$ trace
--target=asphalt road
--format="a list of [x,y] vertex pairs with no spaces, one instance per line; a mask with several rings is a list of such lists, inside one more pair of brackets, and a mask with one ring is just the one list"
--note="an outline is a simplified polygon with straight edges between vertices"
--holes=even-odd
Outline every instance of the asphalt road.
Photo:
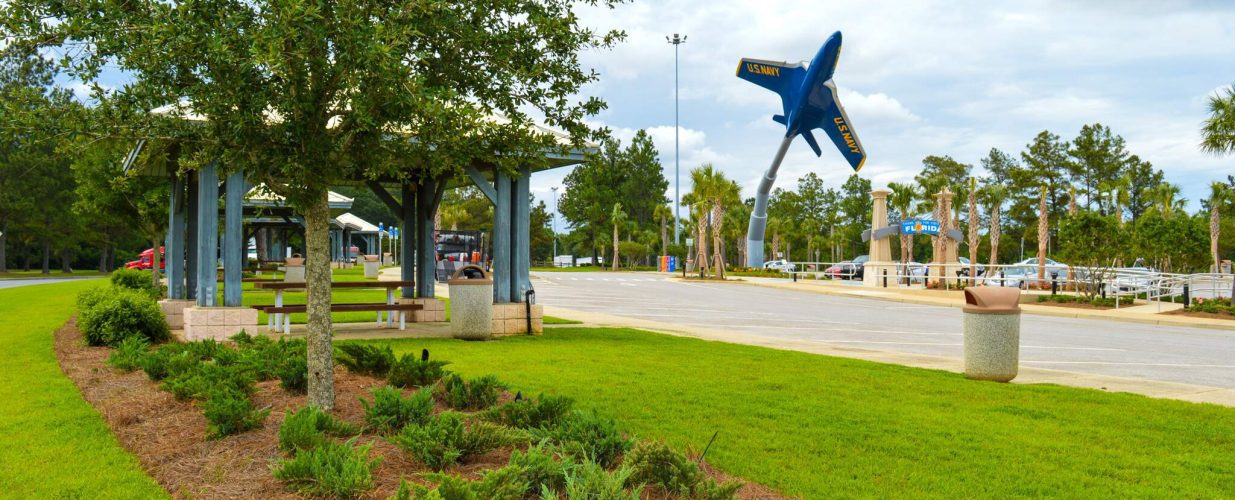
[[[870,299],[833,296],[740,284],[711,284],[674,282],[652,273],[533,273],[538,303],[579,310],[678,324],[725,329],[774,338],[816,341],[883,351],[962,357],[962,313],[959,308],[908,304]],[[1231,388],[1235,388],[1235,331],[1163,326],[1113,321],[1065,318],[1023,314],[1020,358],[1024,366]]]
[[10,279],[0,279],[0,289],[43,284],[56,283],[67,281],[85,279],[92,279],[103,278],[100,276],[85,276],[81,277],[67,277],[45,278],[32,278]]

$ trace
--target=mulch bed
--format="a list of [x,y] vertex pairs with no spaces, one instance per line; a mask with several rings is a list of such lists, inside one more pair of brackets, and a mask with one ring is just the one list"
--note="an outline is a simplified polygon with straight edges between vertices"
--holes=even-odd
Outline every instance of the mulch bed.
[[[141,371],[124,373],[105,364],[112,348],[86,346],[74,318],[55,332],[55,351],[62,370],[75,384],[85,399],[99,411],[122,446],[137,457],[145,471],[173,496],[184,498],[299,498],[271,475],[271,465],[285,457],[278,447],[277,433],[286,412],[305,405],[306,396],[291,394],[281,388],[278,380],[258,382],[252,399],[256,407],[273,409],[261,428],[219,439],[207,439],[207,421],[195,403],[177,401],[170,393],[163,391]],[[379,437],[367,434],[359,438],[359,443],[373,443],[372,456],[382,456],[381,464],[374,472],[375,487],[366,498],[387,498],[397,491],[401,478],[427,484],[418,474],[432,471],[399,448]],[[332,414],[348,422],[362,424],[364,412],[359,397],[370,397],[369,389],[384,385],[384,380],[352,373],[341,367],[335,367],[336,407]],[[499,468],[508,463],[512,449],[499,449],[442,471],[477,479],[483,471]],[[737,496],[744,499],[785,498],[765,486],[747,482]],[[732,478],[703,463],[704,470],[719,481]],[[644,498],[664,498],[656,489],[646,489]],[[437,411],[446,409],[439,402]]]

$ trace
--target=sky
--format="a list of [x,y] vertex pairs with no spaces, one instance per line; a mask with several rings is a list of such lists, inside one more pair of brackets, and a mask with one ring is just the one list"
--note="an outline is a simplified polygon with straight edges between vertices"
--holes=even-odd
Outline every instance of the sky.
[[[1201,122],[1207,117],[1206,99],[1235,82],[1235,2],[1105,1],[1068,2],[896,1],[875,2],[695,0],[637,1],[614,9],[590,8],[580,10],[581,23],[594,29],[624,29],[629,38],[613,50],[585,52],[582,62],[600,73],[600,80],[584,90],[607,101],[608,109],[590,121],[609,128],[626,144],[638,129],[647,129],[656,143],[670,186],[667,197],[674,197],[674,49],[664,38],[676,32],[689,37],[679,48],[680,157],[681,193],[690,191],[688,170],[703,163],[712,163],[741,185],[743,197],[751,197],[785,130],[770,118],[780,112],[779,96],[734,76],[741,57],[794,61],[809,59],[832,32],[843,31],[844,44],[834,79],[851,122],[869,156],[860,174],[877,186],[912,180],[926,155],[949,155],[980,170],[979,162],[993,146],[1017,157],[1037,133],[1045,129],[1071,140],[1085,123],[1101,122],[1126,139],[1128,149],[1164,171],[1167,180],[1180,185],[1192,211],[1197,209],[1210,181],[1235,173],[1235,157],[1217,158],[1199,151]],[[777,177],[776,187],[792,188],[799,177],[813,171],[832,187],[839,187],[853,171],[819,131],[824,154],[818,158],[800,138],[792,146]],[[551,187],[560,185],[569,168],[537,173],[531,183],[534,195],[552,205]]]

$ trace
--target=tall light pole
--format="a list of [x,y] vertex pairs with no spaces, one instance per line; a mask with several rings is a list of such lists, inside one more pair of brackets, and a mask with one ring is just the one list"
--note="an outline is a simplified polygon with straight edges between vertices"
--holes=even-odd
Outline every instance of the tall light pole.
[[553,211],[551,221],[551,229],[553,233],[553,253],[551,267],[556,267],[557,247],[556,218],[558,208],[557,203],[557,192],[560,187],[554,186],[551,189],[553,197]]
[[679,83],[678,70],[678,50],[681,43],[686,43],[686,36],[675,33],[672,37],[666,36],[667,42],[674,45],[675,57],[675,189],[674,208],[675,212],[674,219],[674,240],[675,244],[680,243],[680,173],[679,128],[678,81]]

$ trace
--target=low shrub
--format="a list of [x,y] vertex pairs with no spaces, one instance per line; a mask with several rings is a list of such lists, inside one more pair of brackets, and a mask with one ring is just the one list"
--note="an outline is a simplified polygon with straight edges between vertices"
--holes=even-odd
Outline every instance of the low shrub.
[[394,353],[388,345],[357,344],[343,343],[336,346],[336,360],[354,373],[365,374],[377,377],[386,377],[396,360]]
[[343,437],[359,434],[359,430],[356,426],[338,419],[314,406],[306,406],[294,412],[287,412],[278,433],[279,447],[288,453],[300,450],[308,450],[322,446],[328,441],[327,436]]
[[223,365],[211,360],[198,362],[191,368],[183,372],[166,377],[160,385],[162,389],[173,394],[178,400],[201,399],[209,395],[212,391],[223,390],[237,393],[246,397],[254,392],[254,385],[255,381],[250,373],[240,369],[234,365]]
[[529,488],[515,468],[505,467],[500,469],[484,472],[479,480],[469,480],[455,475],[436,473],[424,474],[425,478],[438,483],[433,489],[417,484],[412,484],[402,481],[394,499],[476,500],[487,499],[511,499],[526,498],[525,493]]
[[480,377],[466,380],[456,374],[449,374],[440,381],[436,390],[446,404],[455,409],[466,411],[482,410],[491,407],[496,403],[500,393],[506,386],[493,375],[487,375]]
[[130,337],[120,342],[115,349],[109,356],[107,363],[112,366],[125,372],[131,372],[141,367],[141,363],[149,348],[149,344],[144,338],[138,337]]
[[532,428],[552,426],[569,413],[573,405],[573,399],[567,397],[542,395],[535,399],[524,399],[514,401],[488,409],[481,415],[483,419],[511,427],[528,429]]
[[412,455],[429,467],[438,470],[475,455],[487,452],[500,447],[526,442],[526,435],[515,430],[487,422],[478,422],[465,427],[461,414],[452,412],[446,412],[435,416],[423,425],[409,425],[391,439],[392,442]]
[[80,314],[92,308],[97,304],[113,295],[113,287],[107,286],[102,286],[88,289],[78,294],[76,302],[78,313]]
[[602,417],[596,413],[576,410],[560,420],[557,424],[551,427],[532,430],[532,436],[538,440],[546,440],[557,445],[563,454],[595,462],[604,467],[612,467],[622,454],[631,447],[633,441],[623,436],[618,430],[614,420]]
[[141,292],[152,298],[157,299],[162,295],[162,286],[154,283],[151,272],[133,269],[118,269],[113,271],[110,277],[110,281],[113,286]]
[[118,288],[113,288],[108,296],[100,298],[93,296],[86,298],[89,307],[80,311],[78,324],[88,344],[96,346],[115,346],[128,337],[135,336],[144,338],[151,343],[163,342],[169,338],[169,329],[161,309],[154,300],[140,292]]
[[171,375],[177,374],[190,369],[201,360],[188,350],[186,344],[174,343],[167,343],[148,353],[140,360],[140,366],[151,381],[160,381]]
[[432,394],[428,391],[419,391],[408,397],[404,397],[399,389],[389,386],[371,390],[373,397],[373,402],[361,398],[361,402],[365,412],[365,425],[379,433],[396,432],[408,425],[414,424],[418,425],[426,423],[432,415],[433,405]]
[[707,476],[696,463],[688,459],[685,455],[674,450],[664,443],[657,441],[646,441],[638,444],[626,454],[623,466],[629,468],[631,473],[627,480],[628,485],[646,484],[658,486],[671,495],[688,498],[706,500],[722,500],[734,498],[742,483],[734,481],[719,483]]
[[350,441],[346,443],[326,442],[321,446],[310,449],[296,451],[292,459],[280,461],[273,471],[273,476],[298,492],[314,496],[338,498],[357,498],[373,487],[372,471],[380,464],[380,458],[368,458],[372,445],[356,446]]
[[260,427],[270,411],[269,409],[258,410],[254,408],[252,403],[246,394],[237,391],[233,389],[221,388],[210,391],[203,404],[204,415],[208,422],[208,435],[213,438],[219,438]]
[[1191,305],[1184,310],[1191,312],[1201,312],[1215,314],[1220,314],[1235,315],[1235,305],[1232,305],[1228,299],[1212,299],[1194,298]]
[[536,445],[531,447],[526,451],[517,450],[513,451],[507,467],[517,469],[521,478],[529,489],[524,492],[528,495],[540,494],[545,491],[561,492],[565,489],[565,477],[576,465],[570,457],[565,457],[560,461],[555,459],[549,448],[543,445]]
[[426,349],[419,358],[410,353],[404,354],[399,360],[392,364],[387,377],[389,383],[396,387],[423,387],[431,385],[441,379],[445,373],[444,367],[449,363],[444,361],[429,360]]
[[631,471],[623,467],[610,472],[600,465],[594,462],[586,462],[567,472],[565,479],[566,498],[575,499],[637,500],[642,497],[643,486],[635,486],[629,489],[626,488]]
[[277,370],[277,375],[280,381],[280,386],[285,390],[297,394],[303,394],[307,393],[308,370],[306,357],[302,355],[286,358]]

